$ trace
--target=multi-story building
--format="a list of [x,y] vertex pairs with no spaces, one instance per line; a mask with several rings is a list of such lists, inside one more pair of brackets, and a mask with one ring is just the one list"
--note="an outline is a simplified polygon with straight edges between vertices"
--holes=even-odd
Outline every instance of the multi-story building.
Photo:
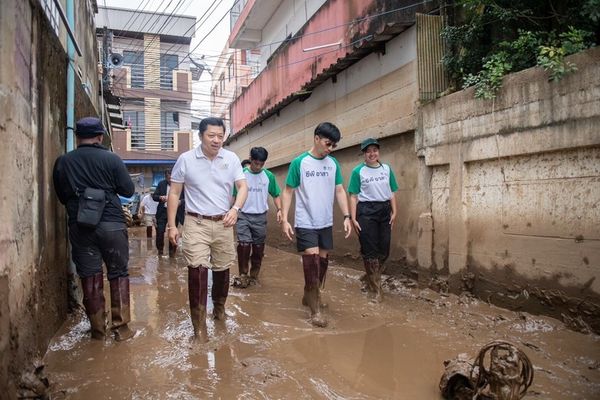
[[193,139],[191,121],[192,77],[195,66],[189,56],[191,39],[194,35],[196,18],[188,16],[99,6],[96,22],[99,43],[102,47],[108,73],[105,82],[111,87],[114,94],[120,98],[124,129],[115,129],[113,136],[113,149],[123,160],[132,174],[137,173],[144,177],[140,185],[147,188],[156,185],[164,176],[164,170],[172,166],[180,154],[193,147]]
[[222,118],[225,122],[226,126],[226,133],[231,134],[230,111],[230,105],[252,81],[258,73],[259,65],[260,49],[231,49],[227,44],[218,58],[212,73],[211,104],[211,115]]

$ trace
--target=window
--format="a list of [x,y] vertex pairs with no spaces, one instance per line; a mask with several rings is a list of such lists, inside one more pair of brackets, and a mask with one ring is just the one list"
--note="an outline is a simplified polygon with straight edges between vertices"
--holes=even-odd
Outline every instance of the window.
[[161,150],[174,150],[174,132],[179,130],[179,112],[163,111],[161,113]]
[[233,76],[233,58],[234,57],[230,58],[227,65],[228,71],[228,81],[232,81],[231,80]]
[[145,148],[145,120],[143,111],[123,111],[123,122],[126,127],[131,130],[131,149],[144,150]]
[[161,54],[160,59],[160,88],[167,90],[173,90],[173,72],[178,66],[178,56],[174,54]]
[[57,36],[59,35],[59,21],[60,15],[59,17],[59,12],[53,0],[39,0],[40,3],[50,23],[50,24]]
[[131,73],[131,88],[144,88],[144,55],[143,51],[129,51],[125,50],[123,53],[123,65],[130,67]]
[[222,96],[225,90],[225,85],[224,74],[222,74],[219,79],[219,94]]

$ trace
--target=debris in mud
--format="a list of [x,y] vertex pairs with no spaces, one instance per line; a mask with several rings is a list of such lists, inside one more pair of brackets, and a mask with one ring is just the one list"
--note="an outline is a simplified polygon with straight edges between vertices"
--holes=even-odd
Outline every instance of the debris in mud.
[[439,388],[444,398],[450,400],[518,400],[523,398],[533,381],[534,369],[527,355],[513,344],[503,341],[494,341],[484,346],[472,363],[466,354],[459,354],[457,358],[444,361],[445,371],[440,381]]
[[429,283],[428,287],[440,293],[448,293],[449,289],[449,285],[448,280],[437,276],[433,277],[432,277]]
[[473,291],[475,284],[476,276],[474,273],[470,272],[465,272],[461,277],[462,284],[462,288],[464,291],[471,292]]
[[565,325],[569,328],[577,332],[586,334],[590,334],[592,331],[591,327],[586,323],[580,315],[573,317],[567,315],[563,313],[561,313],[562,320]]
[[19,384],[18,395],[18,399],[38,399],[45,400],[50,398],[48,394],[49,385],[49,381],[45,374],[44,369],[45,365],[39,360],[34,360],[33,365],[33,371],[27,371],[23,373]]

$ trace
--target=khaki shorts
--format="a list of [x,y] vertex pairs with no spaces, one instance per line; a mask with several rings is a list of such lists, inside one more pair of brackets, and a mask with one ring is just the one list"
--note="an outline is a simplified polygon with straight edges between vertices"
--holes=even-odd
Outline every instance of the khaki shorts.
[[156,224],[156,222],[155,215],[149,214],[144,214],[143,220],[144,222],[144,226],[148,227],[155,226]]
[[182,240],[183,254],[187,265],[195,267],[201,265],[205,266],[215,271],[222,271],[230,268],[236,262],[236,256],[233,227],[224,228],[223,221],[213,221],[205,219],[200,219],[187,215],[185,219]]

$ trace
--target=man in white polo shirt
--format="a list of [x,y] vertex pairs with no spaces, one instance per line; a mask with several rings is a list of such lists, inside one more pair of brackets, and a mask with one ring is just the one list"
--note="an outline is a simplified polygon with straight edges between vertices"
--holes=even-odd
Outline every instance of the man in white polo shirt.
[[316,126],[311,150],[302,154],[291,162],[282,199],[282,231],[291,241],[294,232],[287,218],[293,194],[296,193],[295,214],[295,226],[298,251],[302,253],[302,258],[305,282],[302,303],[310,308],[312,325],[324,327],[328,324],[320,311],[321,306],[320,291],[324,286],[328,264],[328,253],[333,247],[333,203],[335,198],[344,216],[344,224],[345,238],[349,237],[352,227],[340,166],[336,159],[329,155],[341,138],[340,130],[328,121]]
[[[180,155],[172,171],[170,189],[167,202],[168,226],[168,235],[171,243],[176,244],[179,236],[176,224],[176,213],[180,194],[183,188],[186,200],[186,215],[182,239],[183,243],[183,252],[188,268],[188,291],[194,335],[198,337],[201,329],[205,334],[208,274],[208,269],[212,270],[213,281],[211,293],[214,308],[213,313],[215,320],[225,320],[225,304],[229,288],[229,269],[235,261],[236,257],[233,228],[237,220],[239,211],[247,198],[248,190],[245,177],[239,159],[235,153],[222,148],[225,132],[225,126],[222,118],[204,118],[200,123],[199,134],[201,142],[199,146]],[[237,196],[232,206],[232,196],[234,185],[237,192]]]
[[[257,282],[264,255],[264,251],[267,227],[267,212],[269,208],[268,199],[270,194],[277,209],[277,222],[281,223],[281,208],[280,189],[274,175],[268,170],[263,168],[268,156],[268,151],[262,147],[253,147],[250,151],[250,165],[244,169],[248,186],[248,197],[242,209],[236,225],[238,244],[237,248],[239,275],[234,281],[234,287],[246,288],[251,283]],[[251,266],[249,271],[249,261]]]

